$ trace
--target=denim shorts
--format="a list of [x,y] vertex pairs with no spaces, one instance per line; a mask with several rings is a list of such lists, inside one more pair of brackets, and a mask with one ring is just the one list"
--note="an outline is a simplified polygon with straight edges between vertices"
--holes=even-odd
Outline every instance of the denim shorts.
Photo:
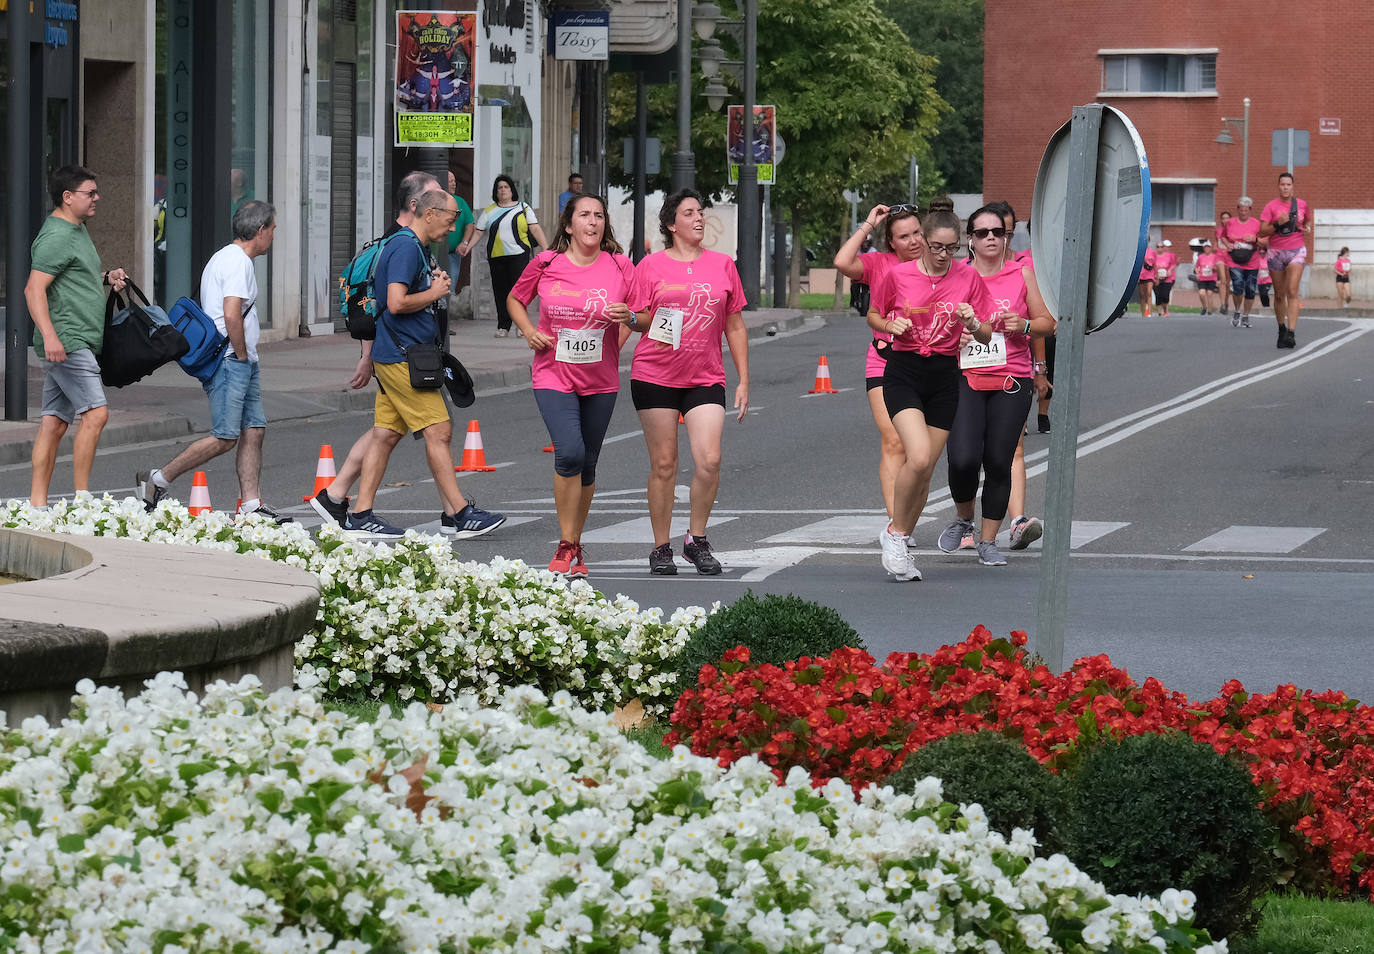
[[1230,280],[1232,295],[1252,300],[1256,297],[1258,285],[1258,269],[1243,269],[1232,265],[1230,269]]
[[224,440],[237,440],[245,429],[255,427],[267,427],[260,394],[259,366],[257,362],[240,361],[227,354],[213,377],[202,385],[210,400],[212,422],[211,435]]
[[90,348],[69,352],[64,362],[51,362],[40,356],[40,363],[46,372],[43,386],[41,416],[56,416],[69,425],[79,415],[91,409],[108,405],[103,388],[98,362]]

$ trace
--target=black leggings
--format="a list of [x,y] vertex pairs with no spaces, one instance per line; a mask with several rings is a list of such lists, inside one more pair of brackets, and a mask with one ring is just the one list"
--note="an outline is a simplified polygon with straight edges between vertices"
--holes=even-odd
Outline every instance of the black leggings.
[[1155,304],[1159,306],[1164,306],[1170,304],[1171,292],[1175,282],[1156,282],[1154,289]]
[[581,476],[581,486],[591,486],[596,481],[596,466],[617,398],[617,392],[587,395],[537,388],[533,392],[541,415],[549,432],[554,448],[554,472],[563,477]]
[[1011,488],[1011,466],[1034,394],[1031,378],[1014,378],[1016,390],[979,391],[971,388],[961,374],[958,406],[947,444],[948,480],[952,498],[957,503],[971,502],[976,496],[980,469],[984,476],[982,502],[982,518],[1000,521],[1005,519]]
[[528,254],[502,256],[489,259],[489,267],[497,312],[498,330],[509,330],[512,326],[512,319],[507,308],[507,298],[531,259]]

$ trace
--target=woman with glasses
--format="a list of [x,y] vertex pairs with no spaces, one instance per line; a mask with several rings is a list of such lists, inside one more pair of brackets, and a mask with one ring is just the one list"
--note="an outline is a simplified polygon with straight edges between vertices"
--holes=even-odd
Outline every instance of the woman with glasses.
[[894,517],[879,537],[883,568],[899,582],[922,578],[908,547],[908,539],[927,501],[930,479],[953,423],[959,395],[958,354],[962,330],[986,346],[993,336],[990,321],[998,309],[981,278],[966,262],[958,260],[959,219],[951,212],[940,210],[929,213],[923,223],[925,249],[915,260],[891,267],[874,288],[868,320],[871,329],[893,335],[883,378],[883,399],[904,448],[905,459],[894,484]]
[[[906,204],[888,206],[879,204],[873,207],[855,232],[838,251],[834,260],[835,267],[852,281],[866,283],[871,291],[892,266],[913,260],[924,251],[923,235],[916,207]],[[879,482],[890,524],[895,517],[894,490],[897,476],[905,461],[905,451],[884,402],[882,386],[887,352],[892,340],[891,334],[875,330],[866,352],[865,374],[868,399],[872,416],[880,435]],[[860,252],[861,246],[883,225],[888,252]]]
[[981,469],[983,476],[982,519],[976,546],[980,565],[1006,566],[995,540],[1007,513],[1011,493],[1013,460],[1034,395],[1030,338],[1052,334],[1056,326],[1041,297],[1030,264],[1007,255],[1007,231],[1000,211],[987,205],[970,216],[967,227],[973,253],[973,267],[995,301],[991,340],[987,349],[968,348],[961,355],[962,378],[959,383],[958,403],[947,446],[950,490],[957,516],[939,536],[938,547],[949,554],[959,549],[965,536],[974,533],[973,514]]
[[[536,256],[519,278],[505,303],[512,319],[533,351],[532,382],[535,400],[554,447],[554,494],[561,538],[549,567],[552,572],[587,576],[588,570],[580,541],[595,491],[596,465],[616,401],[619,385],[619,354],[634,316],[627,305],[635,268],[615,240],[603,198],[576,194],[564,208],[553,247]],[[537,296],[540,300],[538,327],[531,323],[527,307]]]
[[682,553],[701,575],[720,575],[722,568],[705,535],[719,486],[726,399],[722,336],[728,345],[738,381],[733,404],[739,422],[747,415],[749,392],[747,330],[741,314],[746,301],[736,266],[727,255],[704,248],[705,218],[699,193],[686,188],[666,197],[658,218],[666,249],[645,257],[637,267],[629,305],[636,314],[630,328],[643,332],[635,348],[631,372],[631,396],[642,426],[650,460],[647,493],[654,547],[649,555],[649,571],[655,575],[677,575],[671,543],[671,521],[678,462],[678,421],[684,421],[694,464],[690,493],[690,514]]

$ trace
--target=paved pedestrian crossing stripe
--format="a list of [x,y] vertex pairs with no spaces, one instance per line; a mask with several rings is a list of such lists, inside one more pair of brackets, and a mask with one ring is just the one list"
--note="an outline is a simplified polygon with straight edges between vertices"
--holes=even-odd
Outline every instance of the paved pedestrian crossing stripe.
[[1184,548],[1186,552],[1251,553],[1289,553],[1297,549],[1324,532],[1326,528],[1296,527],[1273,527],[1236,525],[1229,527]]
[[[596,544],[641,544],[652,545],[655,539],[649,516],[644,516],[583,532],[582,542]],[[670,538],[683,537],[688,531],[689,514],[674,513],[670,525]],[[711,519],[710,527],[714,528],[737,518],[728,516],[716,516]]]

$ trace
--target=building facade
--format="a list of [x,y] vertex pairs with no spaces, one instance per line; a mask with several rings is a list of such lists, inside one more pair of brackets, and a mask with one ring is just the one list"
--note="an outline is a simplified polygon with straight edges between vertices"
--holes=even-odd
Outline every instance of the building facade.
[[1359,74],[1374,32],[1374,8],[1328,0],[1300,4],[1223,0],[1203,8],[1177,0],[1162,0],[1147,10],[1118,0],[987,0],[985,25],[984,192],[989,199],[1006,198],[1024,218],[1029,212],[1039,157],[1053,132],[1070,119],[1074,105],[1097,102],[1118,108],[1130,118],[1145,142],[1153,185],[1151,233],[1184,248],[1193,237],[1210,235],[1218,215],[1246,192],[1253,198],[1255,215],[1277,192],[1277,176],[1292,164],[1297,192],[1314,210],[1317,227],[1309,244],[1308,295],[1335,297],[1332,264],[1341,245],[1352,248],[1356,297],[1374,298],[1374,87],[1351,79]]

